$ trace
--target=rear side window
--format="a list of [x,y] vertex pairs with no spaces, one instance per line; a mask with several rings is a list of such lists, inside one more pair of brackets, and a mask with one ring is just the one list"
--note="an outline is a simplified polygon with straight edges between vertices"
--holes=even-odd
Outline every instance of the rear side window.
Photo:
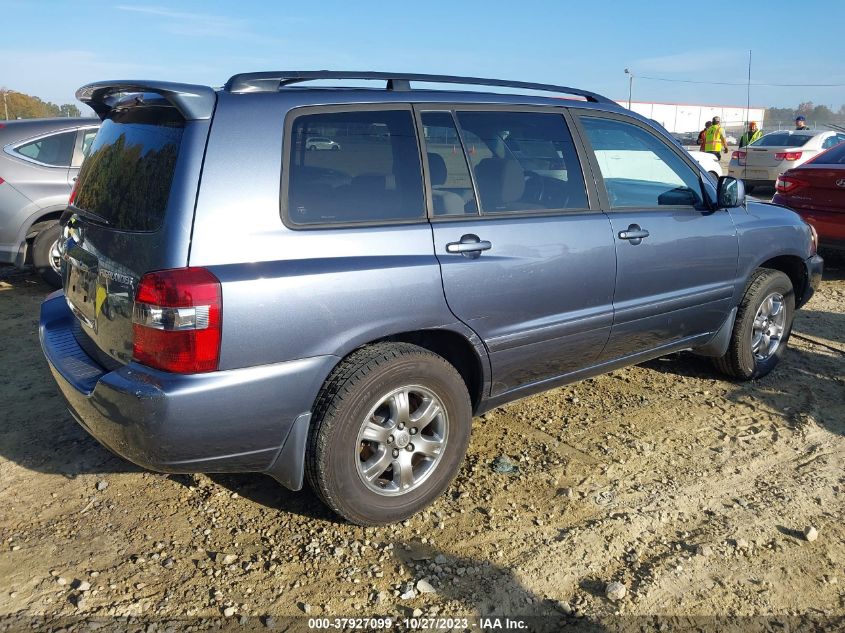
[[292,124],[287,189],[287,218],[291,223],[302,226],[333,224],[411,221],[425,218],[425,206],[419,152],[411,110],[357,111],[306,114],[297,117]]
[[558,209],[583,209],[588,206],[584,180],[571,135],[562,115],[549,113],[519,112],[457,112],[481,202],[482,213],[524,212]]
[[845,165],[845,143],[841,143],[812,160],[812,164]]
[[14,150],[22,156],[47,165],[61,167],[66,167],[70,165],[76,138],[76,131],[70,131],[43,137],[37,140],[19,146]]
[[772,133],[764,136],[749,145],[760,147],[799,147],[805,145],[813,136],[806,134],[792,134],[785,131],[780,133]]
[[117,229],[135,231],[153,231],[159,228],[164,217],[169,198],[185,122],[173,108],[149,107],[135,107],[113,113],[101,125],[80,171],[74,207]]

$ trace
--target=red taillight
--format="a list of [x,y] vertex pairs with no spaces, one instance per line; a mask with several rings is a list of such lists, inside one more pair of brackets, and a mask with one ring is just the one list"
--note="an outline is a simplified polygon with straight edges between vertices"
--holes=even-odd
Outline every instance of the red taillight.
[[780,175],[777,180],[775,186],[776,191],[780,193],[790,193],[796,189],[808,185],[805,181],[792,177],[793,176]]
[[732,159],[736,159],[741,167],[746,163],[744,163],[747,153],[741,150],[737,150],[732,153]]
[[184,268],[147,273],[141,280],[136,295],[133,317],[133,359],[141,363],[165,371],[179,373],[196,373],[218,370],[222,325],[222,291],[220,282],[211,272],[203,268]]
[[3,178],[1,176],[0,178],[0,184],[3,184],[5,182]]
[[775,159],[779,161],[795,161],[800,159],[802,155],[802,152],[782,152],[778,153],[775,153]]
[[73,204],[76,197],[77,196],[79,180],[78,182],[78,178],[74,183],[69,199],[68,203],[69,205]]

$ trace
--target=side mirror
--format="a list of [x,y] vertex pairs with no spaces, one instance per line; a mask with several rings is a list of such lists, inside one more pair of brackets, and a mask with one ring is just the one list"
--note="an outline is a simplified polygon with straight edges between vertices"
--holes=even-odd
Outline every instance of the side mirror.
[[742,180],[728,176],[721,176],[718,180],[717,188],[718,196],[717,203],[719,208],[737,207],[744,205],[746,196],[744,183]]

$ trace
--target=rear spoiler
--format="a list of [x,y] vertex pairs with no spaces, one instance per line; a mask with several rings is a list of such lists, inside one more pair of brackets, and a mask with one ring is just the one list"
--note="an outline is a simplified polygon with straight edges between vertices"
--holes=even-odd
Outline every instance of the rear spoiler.
[[88,84],[76,90],[76,98],[92,108],[100,118],[104,119],[113,108],[131,95],[155,94],[165,99],[180,111],[186,120],[207,120],[211,118],[216,101],[216,93],[213,88],[207,86],[156,81],[141,81],[124,80],[120,81],[105,81]]

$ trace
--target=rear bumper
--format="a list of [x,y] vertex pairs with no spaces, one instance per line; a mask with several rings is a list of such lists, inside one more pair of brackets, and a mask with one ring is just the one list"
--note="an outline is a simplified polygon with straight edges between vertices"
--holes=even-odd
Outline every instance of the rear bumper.
[[[86,354],[76,341],[73,329],[79,326],[66,304],[63,294],[58,290],[42,303],[39,332],[42,348],[56,382],[74,418],[94,437],[113,452],[145,468],[165,472],[268,472],[291,487],[302,487],[302,456],[282,450],[295,423],[307,425],[311,406],[323,381],[337,360],[335,356],[321,356],[264,366],[191,375],[170,374],[132,363],[108,372]],[[290,463],[277,463],[282,453]]]

